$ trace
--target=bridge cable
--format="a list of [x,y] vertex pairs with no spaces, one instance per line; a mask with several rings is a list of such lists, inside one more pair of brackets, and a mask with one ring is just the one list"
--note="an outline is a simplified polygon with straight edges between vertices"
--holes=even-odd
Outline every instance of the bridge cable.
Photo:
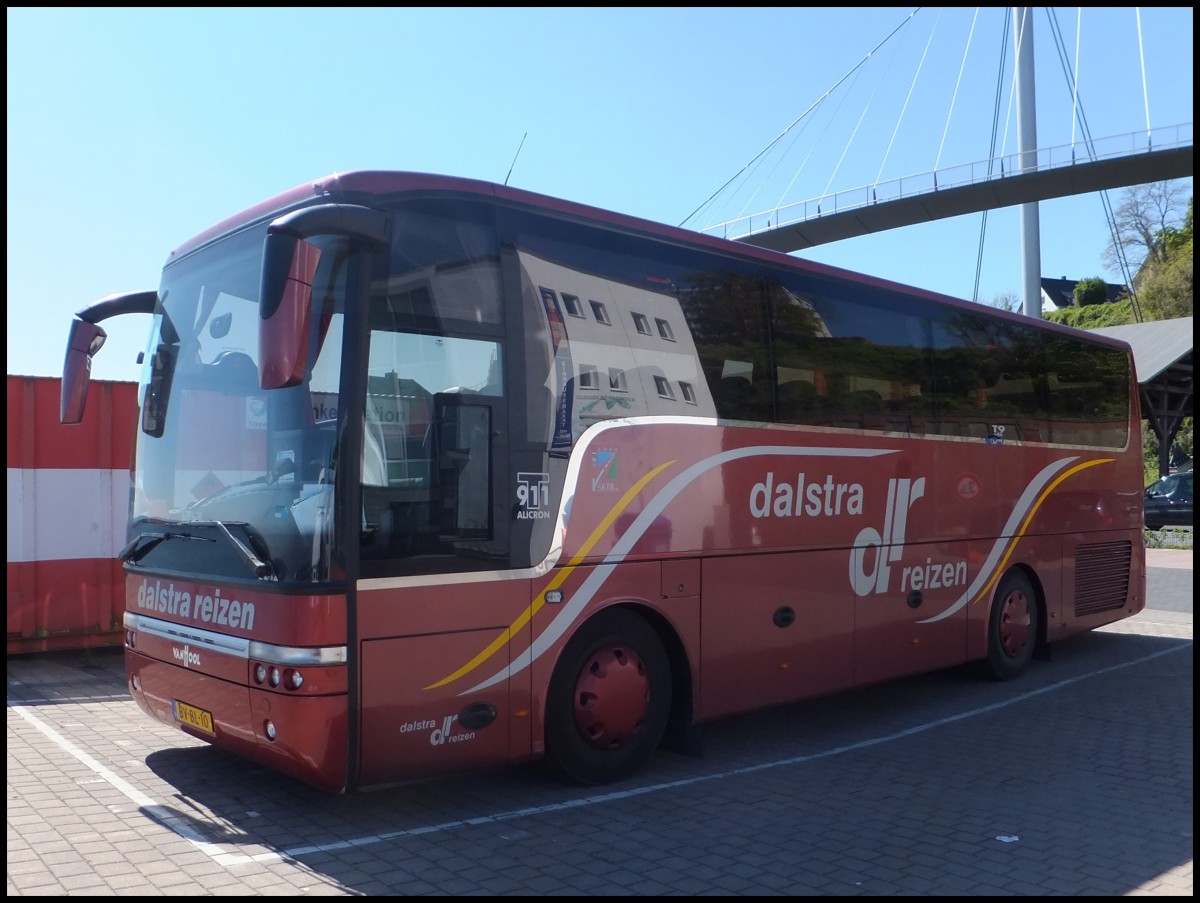
[[1143,100],[1146,119],[1147,141],[1149,151],[1151,144],[1151,130],[1146,77],[1145,70],[1145,64],[1140,7],[1135,8],[1137,25],[1139,52],[1143,94]]
[[[1131,309],[1136,322],[1143,322],[1142,316],[1124,246],[1120,240],[1115,216],[1107,190],[1100,190],[1101,200],[1118,264],[1131,300]],[[1074,97],[1078,98],[1078,87],[1065,62],[1065,46],[1055,12],[1051,9],[1047,9],[1047,16],[1051,31],[1068,86],[1072,91]],[[1078,119],[1090,160],[1097,160],[1097,154],[1082,102],[1078,100],[1072,116]]]
[[[812,155],[820,144],[820,136],[818,139],[805,157],[780,195],[773,208],[776,214],[776,222],[779,223],[778,214],[779,210],[783,207],[784,201],[807,164]],[[848,151],[849,145],[871,106],[877,93],[882,80],[880,79],[867,102],[851,136],[847,143],[846,148]],[[822,132],[822,136],[829,130],[850,93],[853,89],[852,85],[843,96],[839,103],[837,108],[829,117]],[[739,212],[738,217],[739,219],[748,207],[750,202],[746,203]],[[856,83],[862,72],[855,75],[855,81]],[[895,55],[895,48],[899,46],[894,44],[893,53],[893,60]],[[779,162],[781,165],[783,161],[782,157]]]
[[819,98],[814,102],[782,132],[757,154],[736,173],[702,203],[678,225],[682,227],[714,199],[781,140],[788,132],[807,116],[856,71],[866,64],[872,56],[911,20],[922,7],[914,9],[904,21],[893,30]]
[[[887,147],[873,186],[877,186],[891,150],[915,88],[934,37],[940,17],[940,10],[938,17],[935,21],[928,38],[920,61],[915,72],[903,105]],[[831,185],[833,176],[829,179]],[[826,189],[824,193],[828,191],[828,183]],[[833,175],[836,175],[836,167]]]
[[980,9],[977,7],[974,14],[971,25],[951,100],[950,107],[946,118],[946,122],[936,158],[934,168],[934,173],[938,170],[949,128],[970,49]]
[[[812,154],[816,149],[820,139],[817,141],[801,163],[784,189],[780,194],[778,199],[772,209],[776,217],[776,225],[780,225],[780,211],[784,206],[784,201],[792,189]],[[892,44],[892,56],[887,65],[883,69],[860,116],[859,122],[855,128],[855,134],[873,103],[878,93],[880,88],[885,82],[887,73],[890,69],[895,60],[898,51],[900,47],[899,43]],[[830,117],[822,134],[829,129],[837,115],[836,110]],[[842,105],[854,87],[848,88],[842,100],[839,104],[838,110],[840,110]],[[739,213],[738,218],[742,216],[749,205],[747,202]],[[767,228],[770,228],[770,218],[768,217]],[[850,142],[848,140],[846,148],[848,151]],[[855,81],[860,77],[856,74]],[[920,11],[920,8],[913,13]],[[819,200],[818,202],[818,212],[819,210]],[[850,140],[853,141],[853,135]]]
[[[1000,55],[997,73],[995,96],[993,106],[992,129],[989,144],[987,178],[992,177],[996,155],[997,138],[999,130],[999,117],[1005,79],[1006,63],[1009,34],[1010,17],[1006,14],[1002,16],[1002,30],[1000,48]],[[988,215],[989,211],[985,209],[982,213],[976,268],[975,281],[972,300],[977,302],[979,298],[979,290],[983,261]]]
[[[778,214],[784,198],[807,164],[812,155],[820,145],[822,137],[826,134],[836,119],[838,113],[849,95],[851,87],[839,100],[836,108],[826,121],[822,130],[803,159],[788,185],[772,209]],[[788,152],[807,128],[807,122],[806,126],[796,133],[791,142],[759,185],[742,206],[733,221],[742,218],[748,208],[766,184],[767,180],[775,173],[785,160]],[[862,70],[854,76],[855,82],[861,76]],[[768,227],[770,221],[768,216]]]

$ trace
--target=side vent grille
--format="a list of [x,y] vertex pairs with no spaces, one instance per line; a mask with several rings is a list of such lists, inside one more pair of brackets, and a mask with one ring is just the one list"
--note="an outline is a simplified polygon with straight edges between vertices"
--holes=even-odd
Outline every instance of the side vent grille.
[[1129,541],[1079,546],[1076,556],[1074,613],[1077,617],[1120,609],[1125,605],[1129,591],[1132,545]]

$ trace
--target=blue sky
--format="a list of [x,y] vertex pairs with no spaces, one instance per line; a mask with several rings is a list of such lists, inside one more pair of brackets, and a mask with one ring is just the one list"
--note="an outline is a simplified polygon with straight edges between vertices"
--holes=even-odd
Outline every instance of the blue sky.
[[[499,182],[660,222],[697,229],[772,207],[988,158],[995,113],[1000,152],[1018,150],[1007,78],[998,89],[1005,8],[570,8],[39,9],[7,8],[8,229],[8,374],[59,375],[69,323],[75,312],[109,293],[155,288],[169,251],[221,219],[286,189],[337,171],[384,168],[440,173]],[[1092,138],[1153,135],[1170,142],[1193,117],[1193,9],[1186,8],[1098,8],[1034,8],[1038,145],[1061,148],[1082,140],[1064,70],[1077,73],[1078,95]],[[980,267],[980,213],[839,242],[795,255],[966,298],[986,300],[1022,291],[1019,209],[989,212]],[[1100,194],[1042,202],[1039,208],[1043,276],[1119,280],[1101,262],[1109,231]],[[109,340],[92,373],[99,379],[136,379],[148,317],[108,321]]]

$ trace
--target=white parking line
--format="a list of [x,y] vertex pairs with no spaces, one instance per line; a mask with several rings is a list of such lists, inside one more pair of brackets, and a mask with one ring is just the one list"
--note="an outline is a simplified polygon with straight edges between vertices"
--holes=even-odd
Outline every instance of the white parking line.
[[627,790],[571,799],[563,802],[444,822],[375,835],[368,835],[327,844],[316,844],[257,854],[226,853],[216,844],[206,841],[169,807],[159,804],[61,735],[24,705],[10,705],[9,708],[42,733],[62,750],[75,758],[132,801],[144,812],[223,866],[230,867],[254,863],[265,863],[322,852],[335,852],[413,836],[426,836],[463,826],[496,823],[552,812],[606,803],[780,767],[802,764],[868,748],[919,734],[929,730],[985,714],[1113,672],[1146,663],[1165,655],[1191,651],[1194,644],[1190,641],[1129,661],[1099,669],[1021,694],[1009,699],[917,725],[903,730],[815,753]]

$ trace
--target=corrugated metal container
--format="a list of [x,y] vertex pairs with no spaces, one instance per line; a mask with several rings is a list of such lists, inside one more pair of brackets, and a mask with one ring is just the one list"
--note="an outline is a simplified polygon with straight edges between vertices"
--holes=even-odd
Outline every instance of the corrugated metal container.
[[8,463],[7,579],[8,654],[121,644],[124,607],[124,576],[117,554],[124,543],[130,500],[130,475],[137,418],[137,383],[93,380],[83,423],[60,425],[60,378],[7,375]]

